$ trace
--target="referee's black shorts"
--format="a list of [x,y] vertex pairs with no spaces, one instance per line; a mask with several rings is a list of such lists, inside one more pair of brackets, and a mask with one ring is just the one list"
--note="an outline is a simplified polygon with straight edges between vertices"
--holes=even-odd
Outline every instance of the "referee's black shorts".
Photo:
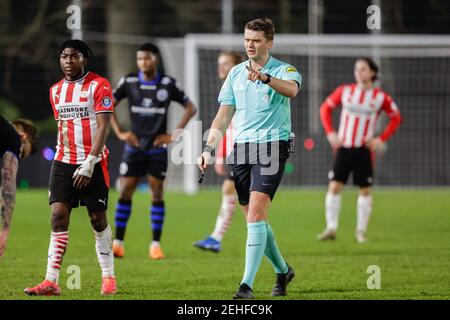
[[101,212],[107,210],[109,187],[109,182],[108,159],[106,158],[95,165],[93,174],[88,185],[82,189],[78,189],[73,186],[74,180],[72,177],[75,171],[80,165],[69,164],[54,160],[51,167],[49,183],[49,205],[56,202],[69,203],[73,209],[80,206],[86,206],[89,212]]
[[371,151],[365,147],[361,147],[357,148],[340,148],[337,152],[334,162],[332,171],[329,174],[329,180],[336,181],[346,184],[348,180],[350,173],[353,173],[353,181],[355,186],[364,187],[370,187],[373,183],[373,164]]
[[275,141],[268,143],[251,143],[239,144],[235,143],[231,158],[235,185],[239,200],[240,205],[249,205],[250,191],[258,191],[269,195],[272,201],[281,181],[284,171],[286,161],[289,157],[287,141]]

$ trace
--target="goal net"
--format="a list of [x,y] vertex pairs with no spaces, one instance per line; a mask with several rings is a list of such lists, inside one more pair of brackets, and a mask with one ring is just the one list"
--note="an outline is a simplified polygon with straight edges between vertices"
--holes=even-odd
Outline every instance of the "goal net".
[[[333,157],[320,123],[319,108],[324,99],[340,84],[354,82],[353,68],[356,57],[367,56],[372,58],[380,65],[380,86],[393,97],[399,107],[404,121],[394,137],[390,139],[376,156],[375,175],[375,185],[392,186],[446,186],[450,181],[450,36],[414,35],[276,35],[272,52],[274,56],[295,66],[303,77],[302,87],[297,97],[291,100],[292,128],[296,135],[296,152],[288,160],[282,186],[322,186],[327,184]],[[202,34],[190,34],[182,42],[161,39],[159,43],[162,49],[168,73],[180,79],[187,94],[200,109],[196,116],[202,123],[202,132],[208,129],[218,109],[217,99],[221,84],[217,76],[217,58],[220,50],[235,50],[244,56],[242,35]],[[168,184],[181,187],[191,194],[197,191],[198,170],[194,164],[176,165],[171,164],[171,176],[176,178]],[[193,155],[201,151],[201,137],[198,129],[197,136],[188,146]],[[211,171],[207,173],[204,185],[218,184],[223,180]],[[387,122],[386,116],[379,119],[377,131],[381,133]],[[339,111],[334,113],[333,125],[337,128]]]

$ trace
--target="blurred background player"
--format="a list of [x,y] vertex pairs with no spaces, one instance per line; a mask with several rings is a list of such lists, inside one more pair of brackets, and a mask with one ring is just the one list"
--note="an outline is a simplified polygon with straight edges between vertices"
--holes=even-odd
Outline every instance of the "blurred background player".
[[131,122],[131,131],[124,131],[114,116],[112,120],[112,126],[118,138],[126,142],[120,168],[120,181],[121,189],[115,215],[116,234],[113,244],[114,256],[119,257],[124,257],[124,237],[127,224],[132,208],[132,197],[141,178],[145,176],[151,191],[152,203],[150,215],[153,237],[149,251],[150,259],[161,259],[166,258],[161,248],[160,242],[165,215],[165,208],[163,196],[163,186],[166,175],[168,163],[167,145],[172,141],[172,135],[167,133],[167,112],[171,101],[176,101],[185,108],[185,113],[175,129],[183,129],[196,112],[196,108],[182,90],[178,88],[174,79],[165,74],[159,48],[151,43],[145,43],[138,48],[136,61],[139,72],[130,74],[122,78],[114,91],[114,102],[116,106],[122,99],[127,98],[129,103]]
[[10,123],[0,115],[0,151],[1,173],[0,203],[1,217],[0,246],[0,258],[5,250],[9,236],[13,212],[14,212],[16,192],[16,178],[19,166],[20,159],[26,158],[37,150],[37,131],[34,125],[31,121],[24,119],[19,119]]
[[[226,163],[226,157],[231,153],[233,144],[233,139],[232,135],[233,127],[232,121],[229,127],[219,145],[216,155],[215,170],[218,175],[225,177],[222,187],[222,199],[214,230],[206,239],[198,241],[193,245],[199,248],[216,252],[221,251],[221,242],[225,233],[227,232],[237,205],[237,197],[232,170],[232,166]],[[236,65],[242,62],[242,58],[239,53],[230,51],[223,51],[219,54],[217,63],[218,71],[218,76],[221,81],[225,80],[230,70]]]
[[[333,168],[329,175],[330,181],[325,201],[326,215],[326,230],[318,236],[318,240],[335,240],[341,206],[341,192],[351,172],[353,172],[353,180],[355,185],[359,186],[359,194],[357,202],[357,217],[356,240],[360,243],[367,242],[366,233],[372,209],[372,195],[374,151],[380,148],[398,128],[401,122],[401,116],[395,103],[389,95],[373,84],[378,75],[378,66],[369,58],[364,57],[357,60],[354,69],[354,76],[357,83],[340,85],[325,101],[320,107],[320,116],[328,140],[335,154]],[[381,111],[386,112],[390,120],[386,128],[380,136],[374,137],[375,126]],[[334,129],[332,123],[332,113],[340,104],[342,108],[338,133]]]
[[59,295],[61,291],[58,284],[60,269],[69,239],[69,228],[71,210],[79,205],[86,206],[95,235],[97,257],[102,270],[102,281],[101,294],[115,294],[117,289],[114,271],[114,257],[112,253],[112,234],[106,215],[109,188],[108,151],[105,144],[108,134],[110,120],[113,110],[112,90],[109,82],[95,73],[85,71],[88,60],[92,52],[86,43],[79,40],[67,40],[61,46],[58,53],[61,69],[65,77],[50,88],[50,100],[58,126],[57,146],[55,156],[51,167],[49,187],[49,203],[51,207],[51,236],[48,254],[47,274],[43,282],[34,287],[24,289],[27,295]]

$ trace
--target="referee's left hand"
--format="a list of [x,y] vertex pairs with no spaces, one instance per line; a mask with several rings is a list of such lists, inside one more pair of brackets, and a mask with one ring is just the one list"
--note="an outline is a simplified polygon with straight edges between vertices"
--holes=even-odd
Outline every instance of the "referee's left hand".
[[203,152],[197,159],[197,163],[199,168],[201,171],[201,172],[205,172],[207,168],[211,161],[211,153],[207,152]]

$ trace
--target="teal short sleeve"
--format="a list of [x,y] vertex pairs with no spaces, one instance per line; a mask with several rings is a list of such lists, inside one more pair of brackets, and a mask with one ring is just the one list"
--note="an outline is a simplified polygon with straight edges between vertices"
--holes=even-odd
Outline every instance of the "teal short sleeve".
[[296,81],[299,85],[300,88],[302,83],[302,78],[299,72],[292,66],[288,65],[284,65],[281,79],[284,80],[292,80]]
[[232,72],[230,71],[226,79],[223,84],[218,97],[218,101],[221,106],[224,105],[228,105],[235,106],[236,104],[235,98],[231,81],[232,76]]

